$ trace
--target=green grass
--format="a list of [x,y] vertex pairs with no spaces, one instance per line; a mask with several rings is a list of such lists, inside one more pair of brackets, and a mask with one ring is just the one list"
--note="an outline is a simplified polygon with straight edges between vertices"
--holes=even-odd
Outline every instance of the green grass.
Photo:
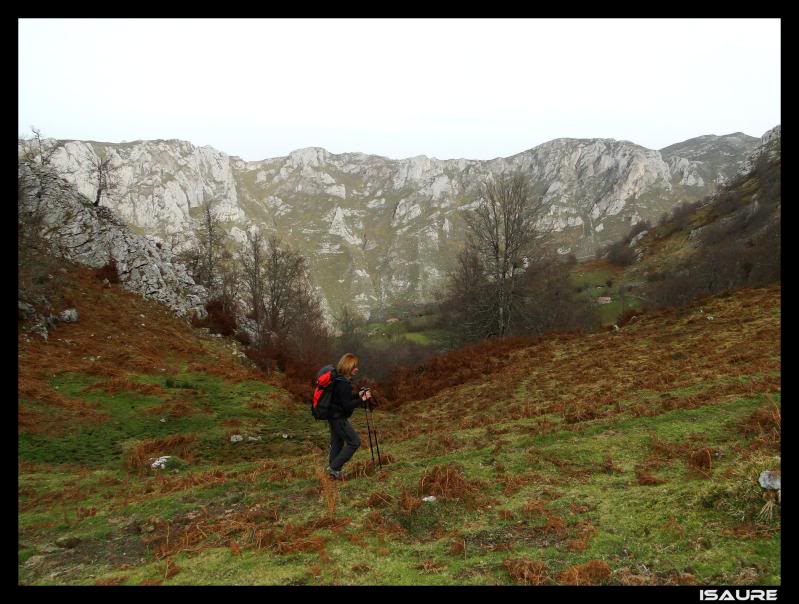
[[[592,374],[537,377],[535,364],[520,353],[521,371],[496,378],[517,380],[503,397],[485,399],[485,384],[475,381],[452,388],[444,395],[375,414],[383,452],[395,459],[381,472],[337,482],[336,518],[350,521],[339,529],[319,528],[310,535],[324,540],[323,552],[244,547],[237,555],[230,542],[247,543],[247,527],[223,536],[216,532],[256,505],[277,510],[278,520],[258,520],[257,529],[296,527],[327,515],[326,501],[316,472],[326,465],[327,425],[313,420],[304,405],[287,405],[284,391],[257,381],[235,383],[207,374],[138,375],[134,380],[162,388],[155,394],[86,390],[101,378],[82,374],[60,374],[52,382],[63,395],[81,399],[109,415],[104,425],[69,425],[63,434],[19,433],[19,577],[23,584],[91,584],[98,580],[118,579],[128,586],[159,579],[166,585],[244,584],[263,585],[399,585],[512,584],[505,560],[523,557],[543,561],[553,582],[569,567],[600,559],[611,567],[610,584],[632,578],[662,585],[681,575],[696,584],[781,585],[780,519],[759,517],[763,502],[756,478],[763,469],[780,469],[780,454],[769,448],[751,449],[752,440],[737,427],[756,410],[780,405],[780,390],[755,391],[750,386],[776,370],[769,364],[726,373],[724,362],[700,380],[660,388],[656,382],[635,383],[598,409],[612,414],[570,423],[561,411],[513,420],[502,412],[510,403],[546,404],[569,386],[565,378],[590,387],[604,370],[611,379],[628,379],[636,371],[613,360]],[[195,433],[194,462],[176,472],[128,472],[122,465],[123,446],[149,438]],[[469,481],[480,481],[475,505],[442,499],[405,512],[396,501],[404,490],[418,499],[421,476],[441,464],[457,464]],[[179,552],[169,558],[179,571],[166,578],[167,563],[147,548],[147,540],[164,534],[167,522],[173,539],[180,539],[189,514],[208,513],[197,553]],[[655,440],[692,449],[711,448],[714,454],[709,478],[689,466],[685,452],[653,458]],[[740,383],[741,393],[725,391],[697,407],[663,411],[660,400],[677,400]],[[565,369],[586,350],[568,340],[551,346],[551,367]],[[175,401],[187,401],[199,412],[163,422],[146,410]],[[684,329],[700,323],[669,326],[681,337],[664,345],[665,354],[691,350],[700,334]],[[475,427],[461,428],[451,415],[452,405],[476,400],[486,401],[463,412],[481,420]],[[370,458],[364,414],[358,411],[352,420],[364,443],[349,467]],[[81,540],[71,555],[52,549],[56,540],[69,535]],[[369,525],[375,514],[400,527],[397,534],[383,533]],[[644,464],[662,484],[640,484],[635,471]],[[385,506],[369,507],[366,500],[378,490],[394,498]],[[130,520],[159,529],[128,534],[121,526]],[[261,436],[261,441],[230,443],[229,433]],[[504,490],[506,477],[529,476],[516,490]],[[596,531],[578,548],[571,544],[589,524]],[[638,327],[602,337],[639,338]],[[730,346],[739,340],[741,325],[729,323]],[[547,532],[550,517],[564,522],[562,532]],[[648,361],[655,344],[642,342],[642,361]],[[640,404],[658,412],[655,416],[635,415]],[[449,438],[458,448],[435,448],[442,437]],[[734,317],[716,311],[715,328]],[[525,511],[525,506],[537,500],[545,511]],[[450,550],[458,539],[467,543],[464,551]],[[44,556],[44,562],[28,564],[34,556]],[[656,377],[661,369],[654,367],[646,377]],[[609,457],[616,471],[604,468]]]
[[[227,548],[210,549],[195,557],[177,556],[172,560],[181,570],[164,584],[234,583],[239,584],[445,584],[507,582],[503,559],[524,556],[547,561],[553,572],[593,559],[614,560],[667,572],[690,573],[703,583],[734,581],[745,568],[757,569],[757,583],[780,584],[779,532],[767,540],[745,540],[723,535],[723,529],[734,525],[727,517],[696,502],[709,483],[694,475],[679,461],[673,461],[656,473],[666,484],[654,486],[637,485],[632,468],[647,457],[652,434],[673,443],[691,436],[726,453],[715,470],[713,482],[725,483],[724,469],[736,462],[730,426],[764,403],[761,397],[731,400],[706,408],[674,411],[657,416],[596,422],[581,432],[568,431],[531,437],[513,432],[503,436],[507,442],[499,454],[487,446],[427,457],[421,456],[423,437],[383,445],[399,461],[389,466],[386,479],[356,478],[343,483],[337,515],[353,518],[349,530],[355,530],[369,511],[360,505],[376,488],[396,495],[403,488],[413,489],[426,466],[452,462],[460,463],[469,478],[487,482],[486,493],[498,500],[497,508],[517,511],[514,520],[500,520],[494,510],[469,511],[456,501],[424,505],[409,515],[392,506],[383,512],[406,530],[398,541],[373,542],[364,549],[327,530],[317,534],[329,537],[326,549],[331,559],[347,563],[321,563],[315,553],[289,555],[245,550],[239,558]],[[281,502],[289,517],[298,523],[315,515],[316,497],[303,495],[317,483],[314,479],[254,484],[231,480],[224,483],[136,501],[113,513],[171,519],[199,507],[225,501],[231,492],[242,492],[244,500]],[[570,552],[557,539],[548,545],[524,536],[543,520],[524,520],[519,511],[524,503],[554,489],[560,495],[547,503],[546,509],[563,517],[569,526],[586,519],[600,530],[583,552]],[[510,472],[535,471],[557,480],[557,485],[527,484],[514,495],[504,496],[496,482],[494,466],[503,463]],[[589,478],[568,478],[542,457],[555,457],[578,468],[593,469],[609,454],[622,474],[593,473]],[[127,585],[164,573],[164,561],[151,561],[130,571],[94,567],[98,577],[128,576]],[[98,538],[113,532],[104,513],[67,529],[61,524],[56,534],[76,534],[84,538]],[[23,476],[20,484],[51,490],[72,479],[68,473]],[[450,538],[430,538],[431,531],[440,527],[446,534],[463,533],[471,544],[460,557],[449,553]],[[59,510],[20,513],[21,530],[48,518],[59,519]],[[510,534],[510,551],[487,551],[478,544],[499,541]],[[443,569],[428,573],[417,567],[425,560],[439,561]],[[102,506],[107,493],[95,493],[80,504]],[[480,430],[453,431],[467,443]],[[80,479],[83,485],[96,484],[99,469]],[[589,510],[575,515],[569,508],[575,501]],[[251,468],[252,462],[227,466],[226,471]],[[376,562],[374,553],[383,546],[390,551]],[[680,528],[669,528],[670,517],[676,517]],[[86,583],[86,577],[76,577],[73,583]],[[315,576],[308,570],[318,566],[321,572]],[[369,454],[361,450],[355,460]],[[33,553],[25,549],[26,560]]]
[[[170,417],[167,412],[152,414],[146,412],[172,400],[157,396],[125,391],[110,394],[102,390],[85,391],[99,381],[96,377],[78,374],[62,374],[53,379],[53,385],[66,395],[84,400],[109,416],[109,420],[99,425],[80,425],[60,436],[24,432],[19,436],[18,451],[21,460],[42,463],[75,463],[92,467],[119,467],[126,446],[148,439],[166,437],[177,434],[194,434],[198,437],[197,452],[200,458],[209,462],[233,456],[253,457],[268,454],[285,455],[295,453],[302,441],[309,439],[322,440],[326,437],[318,426],[309,426],[303,408],[287,414],[275,387],[258,382],[229,383],[212,375],[183,374],[176,376],[138,376],[137,381],[159,385],[191,401],[196,412],[185,417]],[[226,433],[239,431],[248,436],[261,437],[260,441],[230,442]],[[221,424],[226,420],[234,420],[239,424],[234,428],[226,428]],[[260,403],[262,407],[252,408],[249,403]]]
[[617,278],[616,272],[610,268],[600,268],[589,270],[582,266],[578,266],[573,270],[571,275],[572,283],[576,286],[588,286],[595,287],[600,285],[604,286],[610,278],[615,282]]

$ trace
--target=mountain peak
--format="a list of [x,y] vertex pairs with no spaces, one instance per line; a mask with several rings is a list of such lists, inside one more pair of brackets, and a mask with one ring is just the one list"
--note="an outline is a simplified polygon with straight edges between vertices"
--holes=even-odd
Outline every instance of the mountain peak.
[[295,150],[290,153],[288,158],[292,165],[299,167],[308,166],[317,166],[326,162],[330,155],[328,151],[320,147],[308,147]]

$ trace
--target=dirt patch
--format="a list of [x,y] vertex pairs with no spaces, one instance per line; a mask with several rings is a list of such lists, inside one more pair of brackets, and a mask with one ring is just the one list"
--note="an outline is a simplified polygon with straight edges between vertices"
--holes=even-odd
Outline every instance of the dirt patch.
[[511,549],[516,545],[544,548],[561,543],[566,539],[565,533],[558,531],[552,531],[546,524],[536,526],[529,521],[525,520],[511,525],[481,531],[465,537],[466,548],[475,548],[490,551],[499,551],[503,549]]
[[52,552],[42,556],[41,561],[28,571],[26,582],[31,583],[43,580],[54,583],[61,583],[74,580],[89,579],[89,574],[93,574],[106,565],[119,569],[142,564],[150,559],[150,555],[140,535],[117,533],[106,538],[81,540],[75,547]]

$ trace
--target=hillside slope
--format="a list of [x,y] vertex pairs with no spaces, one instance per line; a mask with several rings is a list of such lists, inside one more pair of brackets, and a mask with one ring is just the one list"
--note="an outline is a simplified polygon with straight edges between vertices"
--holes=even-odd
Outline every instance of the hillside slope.
[[691,267],[699,262],[696,257],[706,255],[711,247],[719,245],[736,246],[737,256],[744,257],[743,249],[770,243],[769,250],[778,262],[781,213],[781,129],[777,127],[764,135],[759,144],[746,159],[740,169],[713,195],[700,202],[687,206],[686,210],[670,217],[639,236],[635,245],[639,260],[626,271],[631,280],[641,279],[658,272]]
[[[48,343],[20,338],[20,451],[19,482],[20,582],[28,584],[644,584],[777,584],[781,583],[779,508],[765,508],[757,478],[762,470],[780,470],[780,288],[769,287],[708,299],[679,311],[650,313],[616,331],[554,337],[489,358],[462,357],[449,373],[451,386],[443,388],[422,370],[416,399],[374,414],[385,461],[382,470],[372,466],[362,410],[353,417],[364,446],[350,463],[348,480],[334,484],[323,475],[327,431],[276,385],[268,384],[236,360],[230,342],[201,336],[127,292],[97,288],[90,274],[82,271],[73,291],[82,320],[59,328]],[[164,453],[183,458],[175,469],[153,470],[142,463]]]
[[593,298],[605,295],[611,302],[598,307],[604,324],[614,324],[625,311],[644,306],[681,305],[698,296],[716,294],[726,289],[757,287],[780,281],[781,271],[781,130],[778,126],[764,135],[759,144],[747,157],[738,171],[726,180],[716,193],[700,201],[679,206],[655,223],[638,225],[616,244],[599,260],[575,265],[573,272],[574,282]]

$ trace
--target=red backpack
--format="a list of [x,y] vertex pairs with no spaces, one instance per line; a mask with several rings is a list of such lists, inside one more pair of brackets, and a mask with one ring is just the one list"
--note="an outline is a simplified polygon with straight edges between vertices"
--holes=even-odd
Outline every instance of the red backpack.
[[325,420],[330,418],[332,402],[333,387],[336,379],[338,377],[334,366],[328,365],[318,371],[314,384],[315,389],[311,406],[311,411],[314,418],[318,420]]

